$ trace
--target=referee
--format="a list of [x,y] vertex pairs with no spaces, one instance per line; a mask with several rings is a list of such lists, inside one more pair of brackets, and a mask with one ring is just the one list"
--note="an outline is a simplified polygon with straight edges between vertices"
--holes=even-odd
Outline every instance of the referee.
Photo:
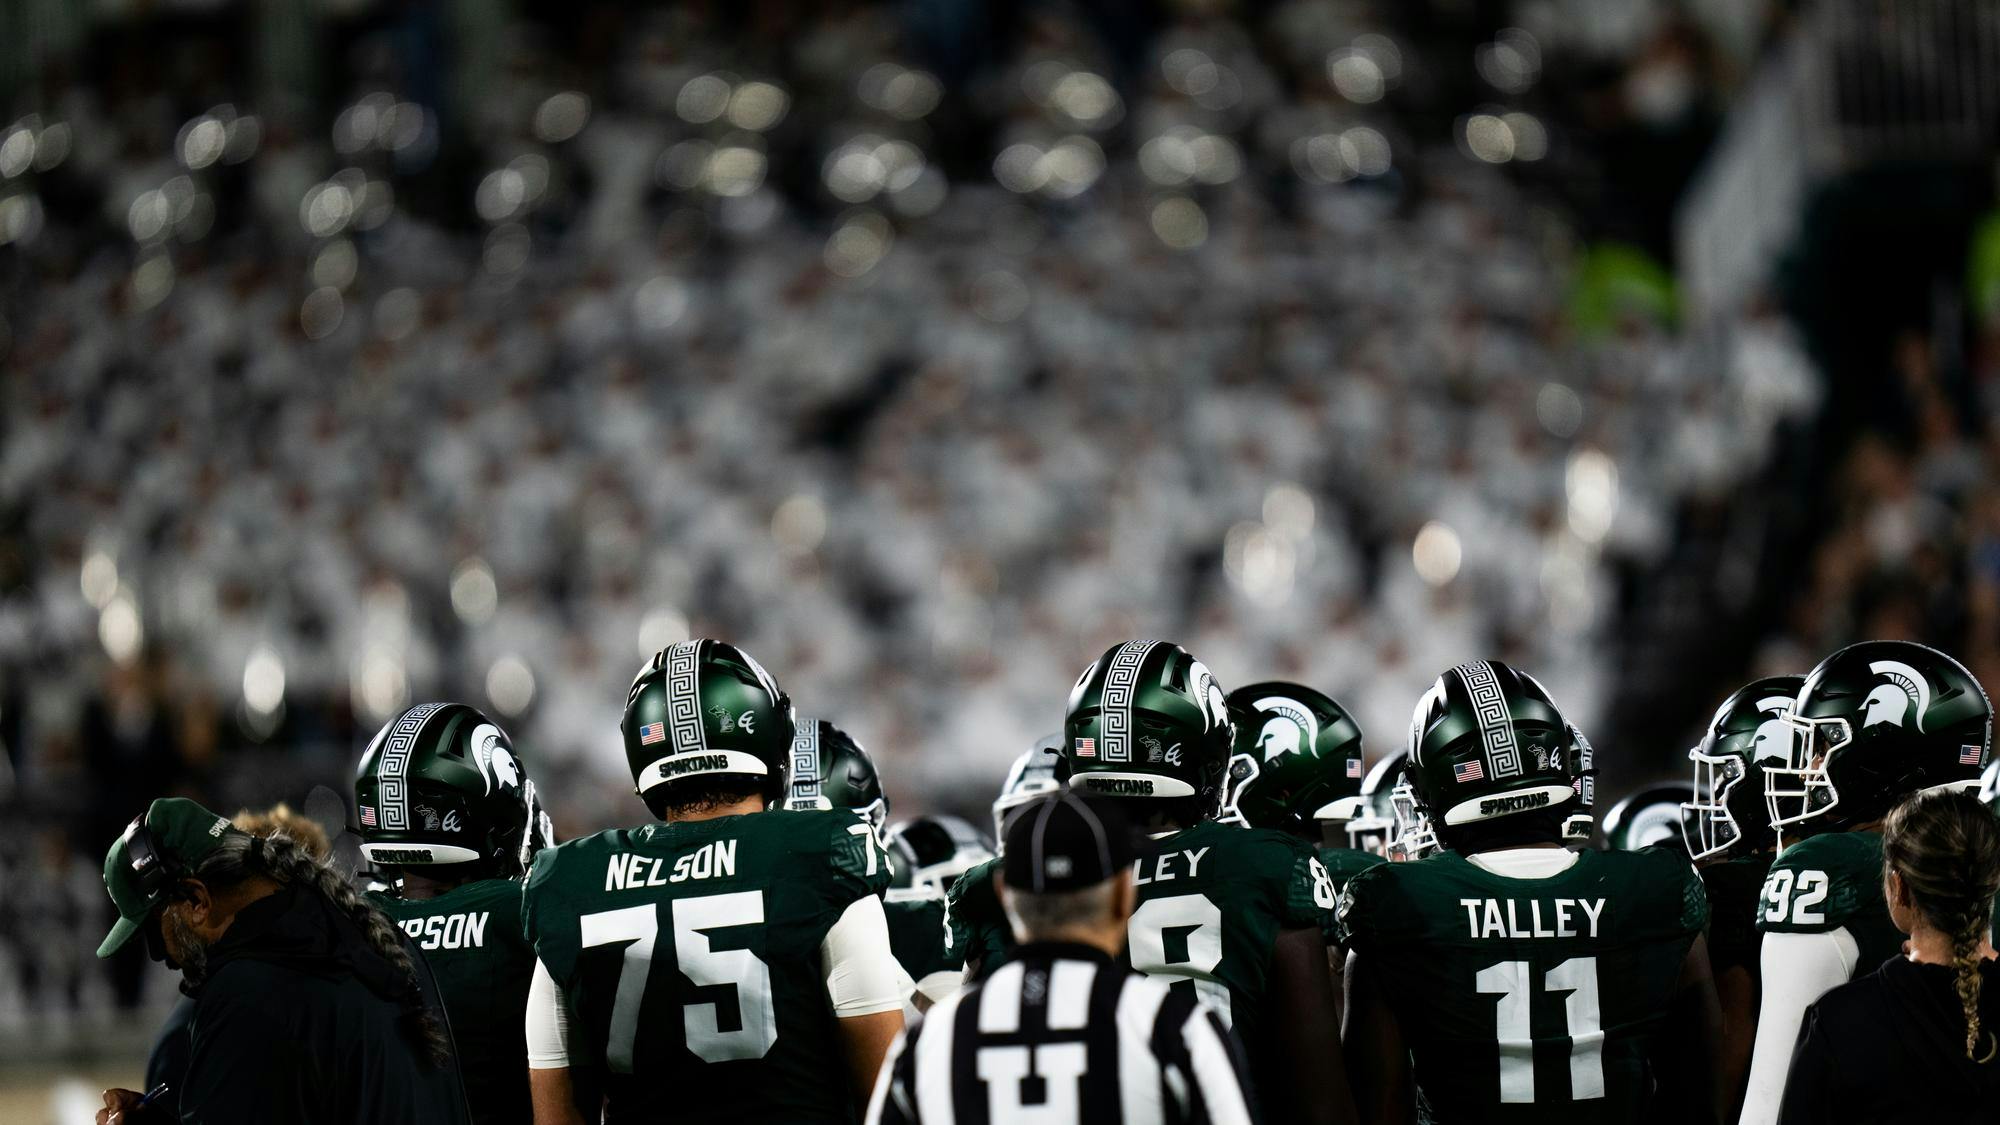
[[1137,857],[1131,829],[1114,808],[1061,791],[1024,806],[1010,816],[998,888],[1020,948],[992,977],[937,1004],[891,1048],[869,1106],[867,1122],[989,1125],[1030,1120],[1047,1125],[1253,1122],[1241,1049],[1213,1012],[1192,993],[1136,973],[1116,963],[1136,897],[1131,867]]

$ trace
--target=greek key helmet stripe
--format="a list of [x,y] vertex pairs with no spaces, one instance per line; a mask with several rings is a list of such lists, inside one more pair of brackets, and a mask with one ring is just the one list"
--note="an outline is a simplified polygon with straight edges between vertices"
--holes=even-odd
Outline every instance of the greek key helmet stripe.
[[1483,751],[1490,776],[1495,779],[1518,776],[1522,773],[1521,757],[1503,691],[1489,662],[1479,661],[1460,665],[1455,671],[1465,686],[1479,726]]
[[427,721],[443,707],[443,703],[433,702],[414,707],[401,716],[387,734],[377,762],[377,800],[382,829],[387,830],[407,830],[409,825],[407,777],[410,758],[416,741]]
[[1106,762],[1131,762],[1131,741],[1135,725],[1133,713],[1140,670],[1150,653],[1160,642],[1151,639],[1123,643],[1111,659],[1101,696],[1100,709],[1101,745],[1098,750],[1100,760]]
[[706,642],[700,639],[676,643],[667,652],[667,676],[665,682],[668,706],[667,721],[674,753],[681,754],[705,751],[707,747],[700,703],[697,671],[701,647]]
[[819,769],[820,739],[818,719],[801,715],[797,720],[791,747],[792,769],[791,795],[794,801],[808,801],[821,796]]

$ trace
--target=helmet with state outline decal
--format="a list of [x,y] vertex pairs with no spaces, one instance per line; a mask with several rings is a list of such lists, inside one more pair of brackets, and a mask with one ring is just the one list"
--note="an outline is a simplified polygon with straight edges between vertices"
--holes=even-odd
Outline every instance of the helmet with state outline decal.
[[519,876],[539,848],[554,843],[552,828],[536,797],[534,785],[506,733],[477,709],[460,703],[434,702],[413,706],[385,724],[370,742],[359,763],[354,783],[361,851],[372,863],[393,867],[474,864],[482,874],[497,877]]
[[[1575,731],[1538,680],[1499,661],[1474,661],[1446,670],[1417,702],[1409,735],[1409,780],[1416,803],[1442,839],[1454,829],[1486,821],[1546,810],[1573,810],[1582,804],[1579,782],[1583,759]],[[1561,840],[1563,827],[1558,817],[1552,834]]]
[[1221,816],[1227,766],[1234,734],[1224,691],[1203,663],[1179,645],[1157,640],[1135,640],[1113,645],[1079,677],[1067,703],[1062,754],[1069,765],[1069,786],[1080,793],[1108,797],[1190,801],[1194,820]]
[[752,778],[767,804],[786,796],[796,719],[791,701],[766,670],[745,652],[728,643],[704,638],[678,643],[660,651],[641,669],[631,686],[621,722],[624,747],[638,794],[656,814],[683,784],[698,779]]

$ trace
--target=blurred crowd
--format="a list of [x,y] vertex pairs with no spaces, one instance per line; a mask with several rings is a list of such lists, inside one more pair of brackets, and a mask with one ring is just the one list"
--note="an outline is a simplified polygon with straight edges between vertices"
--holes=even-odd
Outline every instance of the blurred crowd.
[[[1533,668],[1588,730],[1611,692],[1622,567],[1660,556],[1685,498],[1721,496],[1763,464],[1777,423],[1813,413],[1822,389],[1783,323],[1769,316],[1687,333],[1646,271],[1586,278],[1591,236],[1526,166],[1562,155],[1562,123],[1531,96],[1556,47],[1517,27],[1447,59],[1365,20],[1368,5],[1293,0],[1251,19],[1189,18],[1124,45],[1061,8],[1040,8],[998,56],[958,78],[883,7],[835,7],[771,40],[703,24],[695,8],[636,22],[588,82],[520,27],[456,115],[424,102],[389,50],[354,43],[348,97],[311,133],[274,119],[228,91],[81,80],[0,136],[0,349],[10,374],[0,388],[0,804],[19,826],[0,849],[0,991],[22,981],[24,1014],[104,995],[73,932],[99,928],[101,848],[147,797],[180,791],[225,808],[335,790],[375,727],[411,701],[448,696],[478,703],[510,729],[565,835],[639,817],[615,727],[629,678],[647,655],[689,634],[728,637],[759,657],[807,714],[833,719],[875,752],[901,808],[983,808],[1007,760],[1057,724],[1073,676],[1109,642],[1141,634],[1181,640],[1227,683],[1270,677],[1312,683],[1355,707],[1376,751],[1398,744],[1412,702],[1439,670],[1478,654]],[[1943,435],[1912,459],[1856,456],[1851,546],[1823,560],[1823,618],[1895,536],[1922,536],[1937,490],[1982,497],[1982,453]],[[1662,113],[1695,95],[1652,70],[1684,64],[1640,34],[1630,60],[1634,104]],[[1398,108],[1402,83],[1484,90],[1442,123]],[[1977,527],[2000,530],[2000,501],[1984,496]],[[1911,372],[1912,427],[1933,427]],[[1937,610],[1918,574],[1908,612]]]

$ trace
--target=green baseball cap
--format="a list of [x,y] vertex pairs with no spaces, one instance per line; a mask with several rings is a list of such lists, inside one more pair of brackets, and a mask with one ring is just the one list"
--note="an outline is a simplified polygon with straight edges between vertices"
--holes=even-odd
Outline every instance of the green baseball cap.
[[139,932],[149,915],[165,898],[177,874],[191,868],[236,830],[229,821],[191,800],[176,798],[155,799],[143,816],[134,819],[107,853],[103,874],[107,890],[120,916],[97,950],[99,959],[111,956]]

